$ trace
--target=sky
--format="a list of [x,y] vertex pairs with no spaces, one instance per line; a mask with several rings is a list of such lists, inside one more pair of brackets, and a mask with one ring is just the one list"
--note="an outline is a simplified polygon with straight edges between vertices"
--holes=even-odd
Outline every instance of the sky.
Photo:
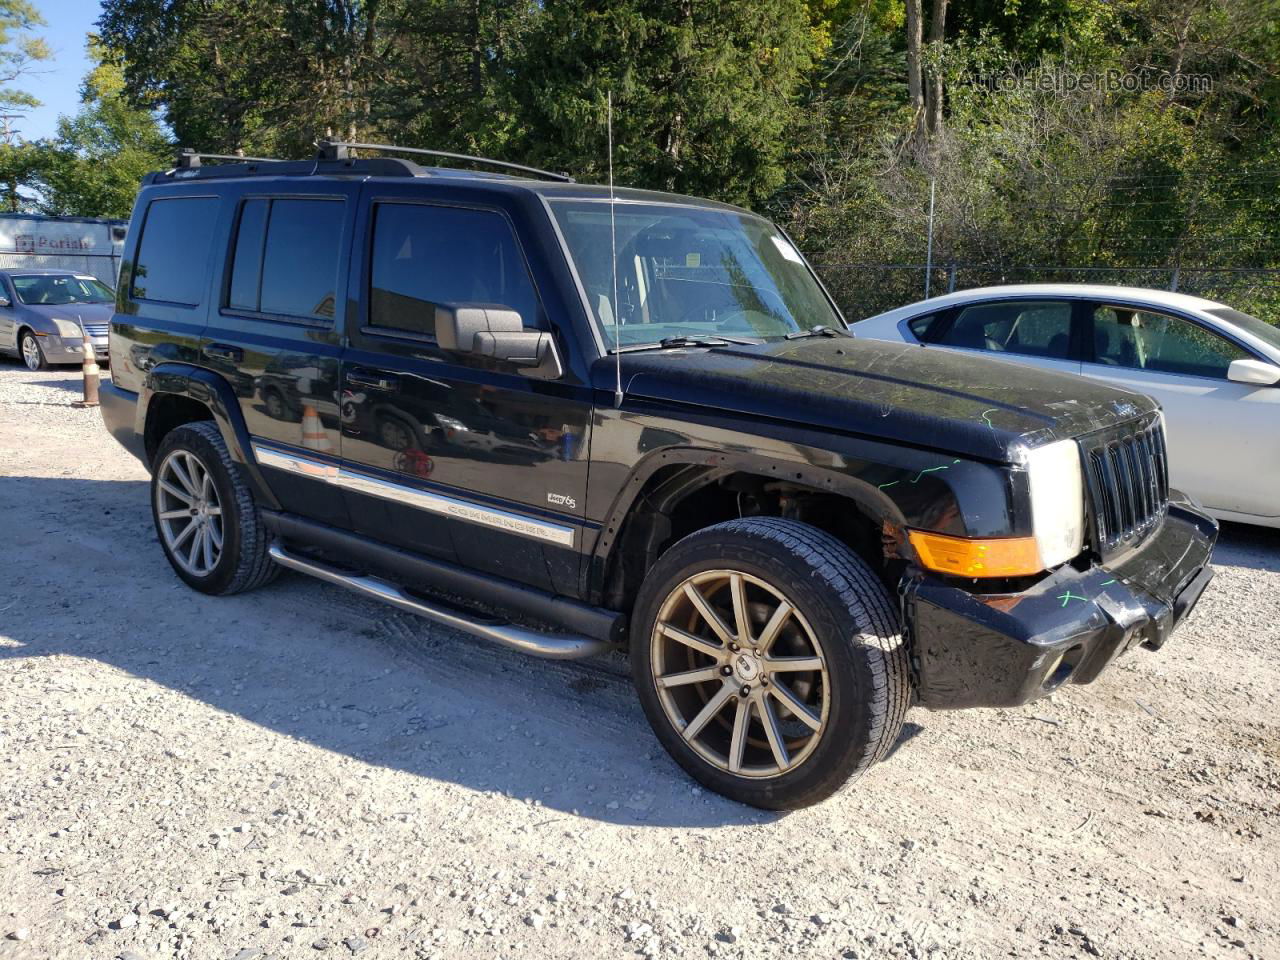
[[38,32],[46,39],[54,58],[36,66],[38,73],[20,78],[12,86],[30,92],[43,102],[41,107],[29,109],[24,117],[13,124],[24,139],[31,140],[55,135],[58,115],[75,113],[79,108],[79,88],[84,76],[91,67],[85,53],[85,39],[101,12],[99,0],[33,0],[46,23]]

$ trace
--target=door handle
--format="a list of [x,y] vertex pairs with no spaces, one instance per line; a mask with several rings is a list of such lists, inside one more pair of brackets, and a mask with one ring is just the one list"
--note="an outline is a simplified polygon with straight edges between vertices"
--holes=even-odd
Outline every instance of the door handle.
[[206,356],[213,358],[237,362],[243,361],[243,349],[236,347],[217,343],[206,345],[203,349]]
[[346,376],[347,382],[352,385],[384,390],[393,390],[399,387],[399,378],[391,375],[359,369],[348,370]]

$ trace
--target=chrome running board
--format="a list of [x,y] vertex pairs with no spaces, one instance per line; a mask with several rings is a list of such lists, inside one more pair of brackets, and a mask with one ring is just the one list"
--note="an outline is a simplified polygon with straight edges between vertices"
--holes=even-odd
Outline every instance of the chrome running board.
[[410,595],[399,586],[377,577],[352,575],[313,560],[292,554],[274,542],[269,549],[271,558],[282,566],[371,597],[439,623],[535,656],[554,659],[576,659],[597,655],[612,648],[609,643],[575,634],[543,632],[507,623],[486,621],[446,607],[436,605]]

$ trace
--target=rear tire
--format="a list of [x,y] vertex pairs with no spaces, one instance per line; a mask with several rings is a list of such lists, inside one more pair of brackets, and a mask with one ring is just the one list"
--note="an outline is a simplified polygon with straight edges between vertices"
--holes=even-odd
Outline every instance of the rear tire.
[[892,596],[867,563],[832,536],[807,524],[775,518],[747,518],[719,524],[689,535],[665,552],[644,581],[637,601],[631,637],[632,672],[642,706],[661,743],[690,775],[711,789],[740,802],[773,810],[796,809],[824,800],[855,779],[886,754],[897,739],[911,697],[910,677],[901,625]]
[[237,469],[218,430],[212,422],[204,421],[180,425],[164,437],[157,451],[151,485],[153,519],[162,548],[176,574],[192,588],[211,595],[228,595],[255,588],[276,578],[280,568],[268,556],[270,537],[262,521],[252,493]]

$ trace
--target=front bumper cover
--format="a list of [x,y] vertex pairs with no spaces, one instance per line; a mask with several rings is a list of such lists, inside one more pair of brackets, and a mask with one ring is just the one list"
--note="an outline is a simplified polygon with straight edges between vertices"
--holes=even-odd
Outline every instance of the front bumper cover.
[[1135,550],[1115,562],[1082,571],[1067,565],[1020,594],[977,595],[944,578],[921,574],[907,580],[903,590],[906,617],[911,629],[918,704],[934,709],[1017,706],[1047,694],[1065,683],[1089,683],[1120,655],[1138,645],[1157,650],[1197,603],[1213,574],[1209,562],[1217,534],[1217,523],[1184,500],[1173,500],[1159,529]]

